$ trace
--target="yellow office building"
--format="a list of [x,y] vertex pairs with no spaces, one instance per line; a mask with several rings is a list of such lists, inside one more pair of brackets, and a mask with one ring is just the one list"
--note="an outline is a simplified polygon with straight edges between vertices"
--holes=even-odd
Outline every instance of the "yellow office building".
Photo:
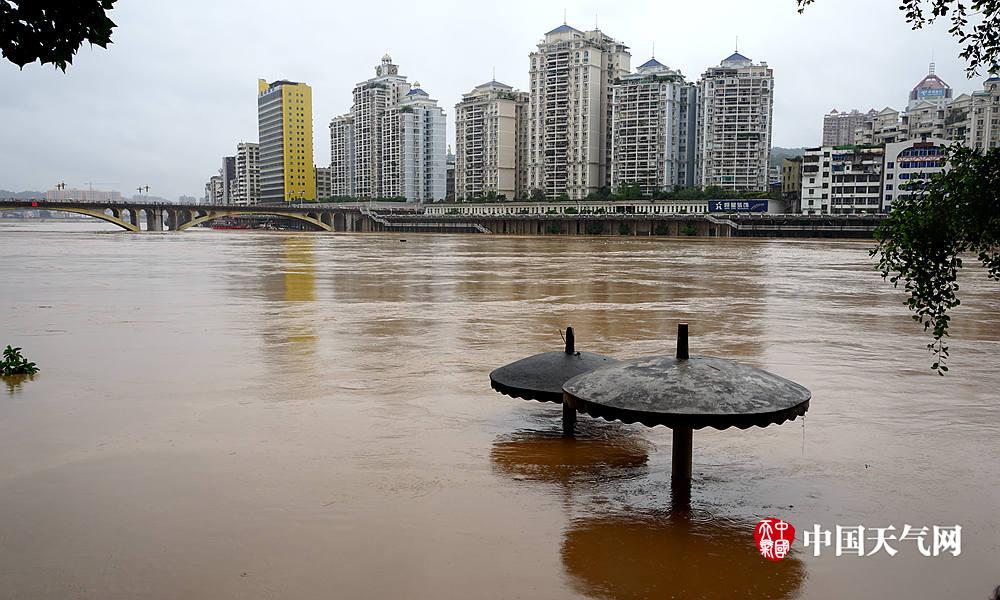
[[307,84],[283,80],[275,81],[269,84],[263,79],[258,81],[258,99],[260,198],[261,203],[272,203],[316,200],[316,178],[314,173],[311,88]]

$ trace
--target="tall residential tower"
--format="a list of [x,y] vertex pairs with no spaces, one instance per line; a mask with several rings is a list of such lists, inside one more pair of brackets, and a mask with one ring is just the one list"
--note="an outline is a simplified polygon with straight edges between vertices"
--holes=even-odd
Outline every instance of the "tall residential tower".
[[528,94],[514,90],[511,86],[492,80],[473,89],[456,106],[456,141],[455,190],[457,199],[483,198],[489,192],[513,200],[527,193],[526,147]]
[[701,187],[717,186],[732,191],[762,191],[768,189],[768,167],[771,143],[773,102],[773,72],[764,61],[755,65],[752,60],[736,52],[721,62],[720,66],[708,68],[699,81],[698,140],[698,152]]
[[646,195],[695,185],[695,144],[697,101],[697,87],[692,83],[688,83],[679,71],[671,70],[654,58],[641,65],[635,73],[621,77],[613,87],[612,150],[612,186],[616,191],[624,185],[638,185],[642,194]]
[[612,86],[615,80],[627,74],[630,69],[630,55],[627,47],[598,30],[583,32],[564,24],[546,33],[536,52],[530,54],[530,91],[528,107],[528,188],[542,191],[547,197],[556,198],[565,194],[577,200],[610,184]]

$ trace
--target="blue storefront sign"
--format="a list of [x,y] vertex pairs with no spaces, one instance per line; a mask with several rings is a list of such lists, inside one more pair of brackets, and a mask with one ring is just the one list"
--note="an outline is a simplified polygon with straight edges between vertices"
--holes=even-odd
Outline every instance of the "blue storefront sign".
[[708,210],[710,213],[719,212],[767,212],[768,206],[768,200],[708,200]]

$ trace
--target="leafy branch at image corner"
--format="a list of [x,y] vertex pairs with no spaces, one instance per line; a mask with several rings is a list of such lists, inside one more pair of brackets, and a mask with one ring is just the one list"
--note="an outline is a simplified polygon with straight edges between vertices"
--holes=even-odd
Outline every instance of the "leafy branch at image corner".
[[945,340],[948,336],[951,317],[948,311],[960,305],[958,274],[963,265],[962,255],[973,254],[984,266],[990,279],[1000,282],[1000,149],[991,149],[986,154],[955,143],[946,151],[950,169],[933,176],[908,195],[901,195],[892,203],[892,209],[876,232],[877,246],[870,251],[877,260],[877,268],[886,280],[910,293],[906,303],[913,313],[912,317],[934,336],[928,348],[936,357],[931,369],[942,375],[947,371],[948,346]]
[[64,72],[72,62],[75,54],[84,42],[105,48],[112,43],[111,36],[116,25],[107,15],[117,0],[0,0],[0,49],[3,57],[21,68],[30,63],[51,64]]
[[[910,24],[914,30],[921,29],[940,20],[947,20],[949,27],[948,32],[964,46],[960,55],[967,63],[966,71],[969,77],[979,74],[979,69],[984,68],[986,73],[1000,73],[1000,0],[900,0],[899,8],[905,15],[906,22]],[[814,4],[817,0],[796,0],[800,14],[810,5]]]

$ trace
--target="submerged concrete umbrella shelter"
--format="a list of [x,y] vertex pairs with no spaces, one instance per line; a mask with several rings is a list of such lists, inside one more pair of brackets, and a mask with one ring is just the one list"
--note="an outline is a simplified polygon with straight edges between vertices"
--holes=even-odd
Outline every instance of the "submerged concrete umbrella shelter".
[[[490,373],[491,387],[498,392],[512,397],[545,402],[563,403],[563,384],[570,379],[598,368],[615,364],[620,362],[604,355],[575,351],[575,336],[572,326],[566,329],[565,351],[555,351],[538,354],[519,360],[499,368]],[[576,419],[576,411],[563,405],[563,426],[565,431],[570,432]]]
[[721,358],[688,356],[688,324],[679,324],[677,357],[657,356],[624,361],[574,377],[564,383],[564,406],[591,416],[650,426],[663,425],[673,430],[672,477],[675,483],[690,485],[692,469],[692,431],[711,426],[717,429],[759,427],[783,423],[806,413],[812,393],[802,386],[766,371]]

